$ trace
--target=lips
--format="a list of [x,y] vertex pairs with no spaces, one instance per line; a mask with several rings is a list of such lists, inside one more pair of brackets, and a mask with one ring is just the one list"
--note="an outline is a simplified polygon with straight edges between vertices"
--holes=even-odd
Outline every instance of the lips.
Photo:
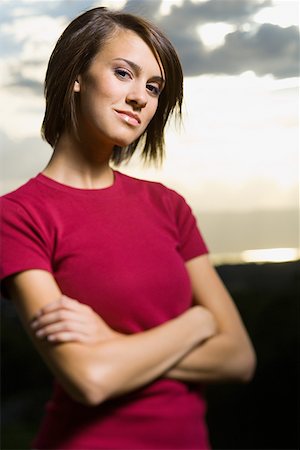
[[140,125],[141,121],[139,116],[136,114],[130,111],[116,110],[115,110],[116,112],[123,121],[131,125],[136,126]]

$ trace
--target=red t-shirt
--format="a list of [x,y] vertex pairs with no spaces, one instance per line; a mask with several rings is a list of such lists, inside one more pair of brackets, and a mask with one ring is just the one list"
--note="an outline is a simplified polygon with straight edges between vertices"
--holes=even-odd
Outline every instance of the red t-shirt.
[[[41,174],[13,192],[2,197],[2,250],[1,279],[18,272],[30,269],[43,269],[52,273],[63,293],[91,306],[114,329],[123,333],[136,333],[156,326],[177,316],[190,307],[192,302],[191,285],[185,267],[185,261],[206,253],[207,249],[189,207],[180,195],[158,183],[135,179],[115,171],[114,185],[104,189],[79,189],[61,184]],[[209,448],[205,420],[205,403],[199,386],[168,379],[160,378],[154,382],[129,394],[105,402],[95,407],[84,406],[72,400],[56,381],[53,397],[46,407],[46,412],[38,435],[33,444],[33,448],[85,450],[93,449],[144,450],[180,449],[185,450]]]

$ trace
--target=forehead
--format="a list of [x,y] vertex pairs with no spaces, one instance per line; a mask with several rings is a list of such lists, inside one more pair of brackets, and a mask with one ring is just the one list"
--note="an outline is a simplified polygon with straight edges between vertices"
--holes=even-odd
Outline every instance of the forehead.
[[142,71],[151,73],[151,76],[163,76],[161,65],[157,60],[151,49],[135,32],[128,30],[120,29],[110,37],[97,54],[95,55],[94,62],[107,63],[119,58],[129,60],[141,67]]

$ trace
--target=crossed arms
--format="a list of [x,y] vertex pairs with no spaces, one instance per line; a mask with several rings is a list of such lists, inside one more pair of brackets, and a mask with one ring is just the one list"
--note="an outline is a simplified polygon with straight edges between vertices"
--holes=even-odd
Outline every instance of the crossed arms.
[[208,255],[203,255],[187,262],[186,266],[192,285],[194,296],[194,306],[179,316],[147,331],[131,335],[125,335],[115,332],[89,307],[73,300],[63,297],[52,275],[43,270],[30,270],[14,275],[7,280],[7,286],[25,327],[42,357],[72,398],[87,405],[96,405],[109,398],[121,395],[134,390],[161,377],[166,377],[186,381],[211,382],[223,380],[249,381],[255,369],[255,355],[249,338],[235,306],[230,296],[209,260]]

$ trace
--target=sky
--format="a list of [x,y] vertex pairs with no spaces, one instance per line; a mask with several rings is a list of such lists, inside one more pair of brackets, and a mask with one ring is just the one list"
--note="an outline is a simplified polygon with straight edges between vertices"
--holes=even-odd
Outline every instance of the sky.
[[51,154],[51,148],[40,139],[40,127],[44,112],[43,81],[48,59],[57,39],[69,22],[83,11],[96,6],[105,6],[142,15],[156,23],[168,36],[177,50],[184,69],[184,119],[181,127],[173,123],[168,127],[166,139],[167,158],[162,168],[144,168],[135,157],[131,163],[120,170],[138,177],[159,180],[181,192],[197,212],[222,212],[285,211],[298,208],[299,162],[298,158],[299,20],[298,2],[294,0],[109,0],[105,1],[85,0],[1,0],[0,19],[0,86],[1,104],[0,119],[1,194],[10,191],[43,169]]

